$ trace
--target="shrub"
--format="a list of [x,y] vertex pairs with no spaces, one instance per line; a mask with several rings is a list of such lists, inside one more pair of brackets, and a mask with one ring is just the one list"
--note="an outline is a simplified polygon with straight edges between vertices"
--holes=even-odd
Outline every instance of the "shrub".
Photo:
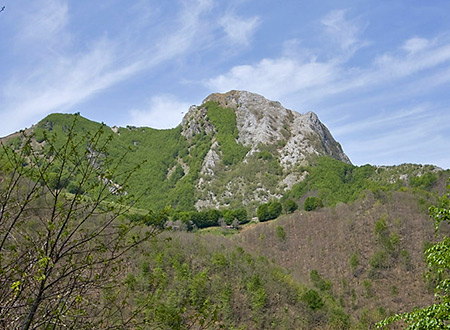
[[397,286],[393,285],[391,287],[391,295],[396,296],[399,294],[399,290],[398,290]]
[[320,295],[315,290],[311,289],[310,289],[304,293],[301,298],[304,302],[308,304],[308,305],[311,309],[316,310],[321,308],[325,305]]
[[294,211],[298,209],[298,204],[294,201],[290,199],[288,199],[284,204],[283,206],[285,213],[289,214],[294,212]]
[[281,226],[277,226],[276,228],[276,232],[277,238],[281,241],[285,241],[286,239],[286,232],[285,232],[283,227]]
[[265,305],[267,301],[267,294],[265,291],[260,278],[258,275],[254,275],[247,281],[246,286],[247,292],[250,299],[251,304],[252,308],[254,311],[258,311],[262,309]]
[[357,254],[355,253],[353,253],[350,258],[350,265],[353,272],[359,265],[359,259]]
[[262,151],[258,153],[258,159],[266,160],[270,160],[273,159],[273,155],[268,151],[264,150],[266,151]]
[[375,234],[377,238],[380,238],[382,236],[386,236],[387,230],[387,226],[386,221],[384,217],[382,217],[377,221],[375,222],[374,229]]
[[310,274],[310,278],[315,287],[322,291],[326,291],[330,290],[332,285],[330,281],[326,280],[323,279],[320,275],[317,270],[313,269],[315,270],[311,270]]
[[311,197],[313,196],[306,198],[305,202],[304,203],[304,210],[307,211],[312,211],[317,209],[323,207],[323,202],[321,198],[317,197]]
[[388,257],[386,252],[382,250],[378,251],[376,251],[372,257],[369,262],[370,266],[371,266],[375,269],[377,269],[388,268],[389,264]]
[[366,292],[365,291],[365,295],[367,298],[371,298],[373,297],[373,293],[372,282],[368,279],[367,279],[363,281],[363,285]]
[[280,202],[276,201],[273,201],[268,203],[262,204],[258,207],[257,211],[257,215],[259,219],[259,221],[264,221],[271,220],[276,218],[280,215],[282,210],[282,206]]
[[329,320],[334,330],[335,329],[349,329],[350,327],[350,316],[343,311],[344,310],[337,308],[335,308],[331,310],[331,311]]

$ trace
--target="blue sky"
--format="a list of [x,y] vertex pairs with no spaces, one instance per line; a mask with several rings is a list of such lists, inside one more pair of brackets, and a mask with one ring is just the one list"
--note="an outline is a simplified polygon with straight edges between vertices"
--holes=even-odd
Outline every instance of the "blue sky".
[[378,0],[305,1],[299,0],[184,0],[128,0],[75,0],[0,0],[0,7],[6,6],[0,17],[0,137],[35,123],[51,112],[78,112],[90,119],[120,126],[132,125],[165,128],[176,126],[191,104],[199,104],[211,92],[225,92],[232,89],[247,90],[281,102],[285,107],[300,112],[315,111],[341,145],[354,164],[383,165],[410,163],[433,164],[450,169],[450,19],[450,0]]

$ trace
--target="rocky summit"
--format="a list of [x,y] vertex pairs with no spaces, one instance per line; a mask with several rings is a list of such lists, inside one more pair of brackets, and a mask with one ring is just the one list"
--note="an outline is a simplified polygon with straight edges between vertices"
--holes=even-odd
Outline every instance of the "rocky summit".
[[[287,109],[278,102],[269,100],[260,95],[244,91],[231,91],[223,94],[217,93],[212,94],[205,99],[202,104],[209,102],[217,102],[221,107],[234,109],[236,116],[236,122],[239,133],[238,143],[250,148],[249,155],[259,151],[259,145],[282,144],[283,146],[278,149],[280,163],[285,169],[306,161],[312,156],[329,156],[347,163],[351,162],[338,142],[334,139],[330,132],[314,112],[301,113]],[[189,137],[196,133],[200,132],[199,125],[201,126],[205,119],[205,108],[201,106],[192,106],[184,118],[182,123],[184,136]]]
[[[328,156],[350,164],[350,160],[325,126],[312,111],[304,114],[287,109],[278,102],[269,100],[260,95],[244,91],[232,91],[223,94],[217,93],[212,94],[205,99],[200,106],[191,106],[182,123],[182,133],[188,140],[203,132],[212,136],[212,144],[202,163],[201,177],[197,184],[197,189],[203,193],[201,198],[197,201],[197,208],[209,207],[222,205],[233,196],[241,195],[241,200],[245,204],[255,201],[266,201],[275,197],[279,197],[295,183],[302,180],[304,174],[301,168],[308,165],[313,158],[319,156]],[[236,142],[248,149],[241,164],[235,167],[239,171],[233,171],[233,165],[226,168],[221,167],[223,155],[220,143],[215,137],[217,130],[208,115],[208,109],[212,103],[217,105],[222,109],[231,109],[234,113],[237,132]],[[219,197],[208,189],[224,176],[224,172],[228,172],[227,182],[222,182],[226,188]],[[255,183],[247,182],[246,170],[255,172],[250,177],[258,182],[256,189],[251,191],[242,188]],[[274,171],[274,162],[278,163],[280,167],[278,171]],[[272,171],[266,168],[272,164]],[[278,177],[268,179],[272,175]]]

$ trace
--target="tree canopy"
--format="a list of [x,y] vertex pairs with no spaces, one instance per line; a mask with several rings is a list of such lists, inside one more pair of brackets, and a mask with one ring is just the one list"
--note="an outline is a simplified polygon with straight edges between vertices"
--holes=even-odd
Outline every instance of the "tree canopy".
[[271,202],[263,204],[260,205],[257,210],[257,215],[259,219],[259,221],[265,221],[274,219],[278,217],[281,213],[282,209],[282,205],[280,202],[276,201],[271,201]]

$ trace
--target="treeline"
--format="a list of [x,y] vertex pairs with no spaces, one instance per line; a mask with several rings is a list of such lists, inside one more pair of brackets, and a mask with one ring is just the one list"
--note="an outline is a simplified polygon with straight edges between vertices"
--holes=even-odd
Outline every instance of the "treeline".
[[197,229],[219,226],[228,226],[236,229],[241,225],[249,222],[249,218],[246,209],[227,209],[221,210],[215,209],[211,209],[199,211],[175,211],[169,208],[165,208],[160,211],[151,211],[146,214],[131,212],[126,216],[131,220],[143,222],[148,225],[155,225],[164,228],[170,227],[174,229],[190,231]]
[[[236,229],[241,225],[249,222],[250,220],[246,209],[239,208],[237,209],[225,209],[223,210],[211,209],[199,211],[181,211],[173,212],[170,216],[170,220],[172,225],[179,227],[180,223],[184,229],[190,231],[198,227],[198,229],[217,226],[228,226]],[[275,219],[280,216],[283,212],[286,214],[293,213],[298,208],[298,204],[290,198],[282,203],[276,200],[261,204],[257,210],[257,214],[258,220],[262,222]]]
[[[127,216],[129,219],[162,228],[170,228],[178,230],[192,231],[198,229],[220,226],[226,226],[230,228],[238,229],[240,225],[246,224],[251,220],[247,210],[243,208],[231,209],[210,209],[199,211],[187,211],[173,210],[169,206],[159,211],[151,211],[145,214],[137,212],[130,212]],[[257,210],[258,221],[262,222],[278,218],[282,213],[289,214],[297,210],[298,205],[295,201],[288,199],[282,203],[278,200],[274,200],[260,205]]]
[[196,228],[204,228],[223,225],[231,226],[235,228],[242,224],[249,222],[247,211],[244,209],[224,209],[226,210],[208,209],[210,210],[194,211],[189,211],[173,212],[172,219],[173,223],[180,222],[185,225],[187,230],[190,231]]
[[308,202],[313,204],[318,203],[317,205],[309,205],[309,207],[333,206],[340,202],[344,203],[353,202],[359,198],[367,191],[371,191],[375,192],[379,190],[387,191],[391,191],[409,187],[418,190],[430,191],[448,176],[449,171],[438,171],[433,165],[424,165],[404,164],[396,166],[374,166],[370,165],[356,166],[339,161],[332,158],[323,156],[316,159],[311,162],[310,166],[300,169],[308,173],[305,179],[293,185],[292,189],[283,196],[282,200],[287,198],[300,199],[312,192],[323,202],[321,203],[317,200],[309,200]]

